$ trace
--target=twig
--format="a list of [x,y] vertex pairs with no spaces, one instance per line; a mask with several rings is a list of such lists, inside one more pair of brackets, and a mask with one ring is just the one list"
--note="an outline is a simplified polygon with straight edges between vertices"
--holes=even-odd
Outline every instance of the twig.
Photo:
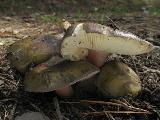
[[110,17],[106,16],[108,20],[109,19],[117,29],[120,29]]
[[[125,103],[119,100],[114,100],[114,102],[99,101],[84,100],[80,100],[80,102],[60,102],[63,103],[67,103],[71,104],[72,103],[77,103],[75,104],[79,103],[80,105],[80,103],[85,104],[100,104],[113,105],[122,107],[128,110],[133,110],[131,111],[129,112],[138,112],[136,113],[141,112],[138,114],[143,113],[149,113],[149,111],[139,108],[135,107],[131,105],[127,102],[128,103]],[[121,111],[116,111],[119,112]]]
[[60,103],[75,104],[75,103],[78,104],[82,103],[83,104],[100,104],[113,105],[123,107],[128,110],[132,110],[142,112],[146,112],[148,111],[140,108],[138,108],[133,106],[128,103],[128,104],[125,103],[121,101],[113,99],[115,100],[113,100],[114,102],[99,101],[87,100],[80,100],[80,102],[60,102]]
[[123,106],[121,104],[110,102],[102,101],[98,101],[84,100],[80,100],[80,104],[81,103],[85,104],[83,103],[93,104],[105,104],[110,105]]
[[107,113],[104,111],[103,111],[110,120],[115,120],[113,116],[112,115],[112,114]]
[[128,106],[132,106],[126,99],[122,98],[122,101],[126,103]]
[[68,102],[64,101],[60,101],[60,103],[65,104],[80,104],[80,102],[74,102],[66,101]]
[[80,114],[85,115],[92,115],[97,116],[106,115],[106,113],[111,114],[152,114],[152,113],[148,111],[144,112],[141,112],[137,111],[139,112],[133,111],[102,111],[100,112],[84,112]]
[[39,107],[32,103],[28,100],[25,101],[29,102],[32,107],[39,112],[43,113]]
[[52,100],[54,100],[54,104],[56,109],[56,111],[58,115],[59,120],[63,120],[63,117],[61,113],[60,108],[57,97],[53,97],[55,98]]
[[68,118],[64,116],[63,115],[64,120],[69,120],[69,118]]
[[4,107],[4,115],[3,120],[6,120],[8,118],[9,114],[8,110]]
[[132,106],[133,105],[129,105],[119,100],[114,100],[114,102],[116,102],[120,104],[125,108],[129,110],[137,111],[142,112],[147,112],[147,110],[146,110]]
[[5,99],[1,99],[0,102],[4,102],[11,101],[15,101],[17,99],[15,98],[9,98]]
[[95,109],[90,106],[87,106],[93,111],[97,111]]
[[113,114],[107,113],[104,111],[103,111],[106,116],[108,120],[115,120],[113,116],[111,115]]
[[153,95],[158,89],[159,91],[159,87],[155,88],[151,93]]
[[113,101],[117,103],[110,102],[100,101],[95,101],[85,100],[81,100],[81,103],[85,103],[94,104],[101,104],[114,105],[123,107],[130,110],[133,110],[146,112],[148,110],[142,110],[144,109],[134,107],[123,102],[118,100],[115,100]]

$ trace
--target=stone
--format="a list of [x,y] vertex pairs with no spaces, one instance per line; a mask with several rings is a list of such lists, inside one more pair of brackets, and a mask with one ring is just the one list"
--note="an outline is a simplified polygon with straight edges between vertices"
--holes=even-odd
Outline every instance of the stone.
[[14,119],[17,120],[50,120],[48,117],[43,114],[39,112],[27,112],[21,115],[22,116],[18,116]]

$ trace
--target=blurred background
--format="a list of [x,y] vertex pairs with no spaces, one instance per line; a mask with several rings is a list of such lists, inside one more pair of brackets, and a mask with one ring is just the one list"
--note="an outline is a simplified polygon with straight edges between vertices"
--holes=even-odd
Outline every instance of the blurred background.
[[[19,15],[24,16],[33,15],[31,16],[38,15],[44,15],[49,14],[58,17],[72,16],[77,17],[83,17],[87,16],[91,14],[95,16],[99,14],[107,15],[108,14],[127,14],[132,13],[143,12],[148,13],[152,15],[160,15],[160,1],[158,0],[35,0],[8,0],[1,0],[0,3],[0,15],[6,15],[15,16]],[[57,19],[55,18],[49,18],[52,19]]]

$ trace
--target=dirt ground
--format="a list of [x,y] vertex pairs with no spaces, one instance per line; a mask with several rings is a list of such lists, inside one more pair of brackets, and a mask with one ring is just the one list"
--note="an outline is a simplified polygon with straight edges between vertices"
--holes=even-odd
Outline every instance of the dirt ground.
[[[78,22],[84,22],[88,21],[100,23],[106,25],[115,26],[120,29],[126,31],[131,32],[147,40],[155,45],[160,46],[160,18],[159,14],[151,14],[143,9],[139,11],[129,13],[125,11],[127,9],[119,9],[125,12],[120,13],[119,10],[113,10],[117,12],[115,13],[109,11],[107,12],[100,7],[98,10],[98,7],[92,6],[92,4],[101,4],[105,1],[102,0],[102,3],[96,2],[91,3],[91,4],[82,2],[79,8],[84,5],[88,6],[91,5],[93,8],[94,12],[86,7],[82,10],[78,10],[74,12],[75,8],[72,8],[69,15],[64,12],[69,9],[64,1],[60,4],[57,3],[57,8],[53,9],[48,6],[49,10],[42,7],[48,5],[52,6],[50,2],[45,4],[45,5],[41,3],[41,7],[36,7],[34,10],[32,5],[26,3],[33,14],[32,14],[25,9],[22,13],[16,11],[22,10],[24,7],[15,9],[15,2],[12,6],[7,12],[6,10],[8,7],[7,3],[1,1],[5,7],[2,10],[0,20],[0,120],[11,120],[15,118],[15,116],[20,115],[28,111],[36,111],[41,112],[48,116],[52,120],[59,120],[61,115],[65,120],[96,120],[98,119],[107,120],[160,120],[160,49],[157,49],[147,54],[135,56],[121,56],[119,55],[115,58],[110,59],[118,59],[124,62],[130,66],[140,77],[142,82],[142,91],[136,98],[126,97],[127,98],[112,99],[104,98],[103,96],[95,94],[92,92],[88,92],[83,90],[77,89],[77,85],[74,86],[75,90],[74,95],[70,98],[61,98],[57,96],[54,92],[42,93],[29,93],[24,91],[22,81],[23,81],[23,77],[13,69],[10,68],[10,64],[6,58],[6,48],[11,44],[26,37],[31,36],[37,36],[47,34],[56,34],[62,31],[60,27],[62,19],[65,18],[73,23]],[[64,7],[64,11],[59,13],[59,9],[62,4]],[[138,113],[126,114],[125,111],[129,111],[140,112]],[[72,2],[77,6],[77,2],[73,0]],[[114,110],[117,113],[109,113]],[[114,3],[110,3],[110,5],[117,5]],[[87,13],[84,13],[83,10],[87,10]],[[116,104],[113,105],[109,104],[108,102]],[[50,13],[51,8],[54,12]],[[96,104],[92,104],[93,100]],[[143,7],[140,6],[138,10]],[[99,10],[100,14],[96,11]],[[42,8],[37,11],[38,8]],[[45,13],[40,13],[43,11]]]

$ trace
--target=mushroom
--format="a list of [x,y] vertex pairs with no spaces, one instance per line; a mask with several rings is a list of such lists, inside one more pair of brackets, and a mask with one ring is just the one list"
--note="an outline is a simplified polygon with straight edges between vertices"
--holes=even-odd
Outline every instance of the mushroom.
[[[107,56],[113,53],[127,55],[136,55],[146,53],[151,51],[155,46],[148,42],[139,38],[136,36],[129,33],[119,31],[109,27],[95,23],[80,23],[76,25],[71,25],[68,21],[63,24],[65,25],[66,33],[63,39],[59,40],[52,36],[48,35],[37,38],[28,38],[17,42],[11,45],[8,49],[8,57],[12,64],[17,70],[25,75],[24,82],[25,90],[31,92],[41,92],[56,91],[57,94],[64,96],[69,96],[73,92],[71,85],[77,82],[81,81],[85,79],[90,78],[99,72],[99,68],[96,67],[102,67],[102,71],[103,72],[99,74],[99,78],[97,84],[98,88],[102,84],[103,78],[105,71],[109,71],[106,66],[112,66],[110,71],[113,71],[114,65],[107,63],[103,68]],[[131,75],[136,76],[136,74],[126,65],[119,63],[115,65],[116,71],[116,75],[118,75],[122,82],[117,81],[120,82],[114,87],[115,91],[119,90],[120,86],[123,86],[123,82],[127,80],[132,83],[134,83],[132,80],[127,79],[123,79],[123,75],[124,76],[128,77],[129,73],[120,69],[127,68],[131,71]],[[127,93],[136,94],[133,91],[128,89]],[[112,73],[108,73],[105,77],[112,76]],[[119,96],[114,91],[112,96]],[[113,78],[113,82],[116,83],[116,79]],[[93,65],[87,62],[87,61],[91,62],[95,65]],[[139,90],[139,86],[137,86],[137,91]],[[66,61],[70,59],[72,61]],[[103,89],[107,91],[105,87]],[[130,85],[129,83],[125,86]],[[126,95],[125,93],[121,96]],[[85,59],[86,61],[81,61]],[[124,74],[119,74],[121,72]],[[118,76],[113,76],[116,78]],[[131,86],[127,88],[132,88]],[[136,83],[137,85],[141,84]]]
[[102,52],[107,54],[109,53],[113,53],[125,55],[136,55],[145,53],[149,52],[154,49],[154,46],[150,43],[130,33],[123,32],[116,29],[114,30],[113,28],[99,24],[95,23],[78,23],[80,24],[72,25],[73,26],[68,25],[68,27],[64,27],[67,29],[67,33],[62,43],[61,50],[61,56],[62,54],[63,58],[68,59],[74,61],[76,61],[84,59],[88,56],[88,50],[94,50],[98,52]]
[[[29,66],[33,66],[41,63],[53,57],[52,60],[56,57],[55,64],[56,64],[64,60],[68,60],[77,61],[85,59],[86,59],[87,56],[92,62],[98,66],[98,67],[103,65],[105,61],[107,56],[112,53],[122,54],[127,55],[136,55],[146,53],[151,51],[154,47],[152,44],[144,40],[143,40],[132,34],[119,31],[103,25],[95,23],[80,23],[76,25],[71,25],[69,22],[65,21],[64,24],[64,28],[67,29],[64,38],[60,40],[58,40],[53,36],[48,35],[37,38],[27,38],[17,42],[11,45],[8,49],[8,58],[10,59],[11,63],[16,69],[22,73],[25,73],[27,69]],[[99,63],[95,61],[101,61],[100,65]],[[96,59],[92,58],[97,58],[97,60]]]
[[22,40],[16,42],[10,46],[8,48],[8,56],[7,56],[10,61],[12,66],[16,68],[19,72],[24,73],[25,73],[30,66],[34,66],[46,61],[50,59],[52,60],[49,60],[53,62],[56,64],[62,61],[63,61],[63,59],[59,53],[60,53],[60,46],[62,41],[61,40],[57,40],[54,36],[48,35],[44,36],[42,36],[38,38],[33,38],[29,37]]
[[24,82],[25,90],[29,92],[46,92],[55,90],[59,94],[62,96],[70,96],[72,92],[72,88],[68,86],[70,86],[75,83],[89,78],[93,76],[99,72],[99,68],[98,68],[91,64],[85,61],[73,62],[69,62],[63,62],[54,66],[50,67],[48,67],[45,63],[39,64],[39,65],[35,67],[25,75]]
[[106,96],[113,98],[122,97],[128,95],[137,96],[138,94],[141,90],[141,82],[139,77],[130,67],[125,64],[121,62],[115,61],[109,61],[111,62],[107,62],[102,68],[100,74],[99,74],[97,79],[95,83],[99,90]]

